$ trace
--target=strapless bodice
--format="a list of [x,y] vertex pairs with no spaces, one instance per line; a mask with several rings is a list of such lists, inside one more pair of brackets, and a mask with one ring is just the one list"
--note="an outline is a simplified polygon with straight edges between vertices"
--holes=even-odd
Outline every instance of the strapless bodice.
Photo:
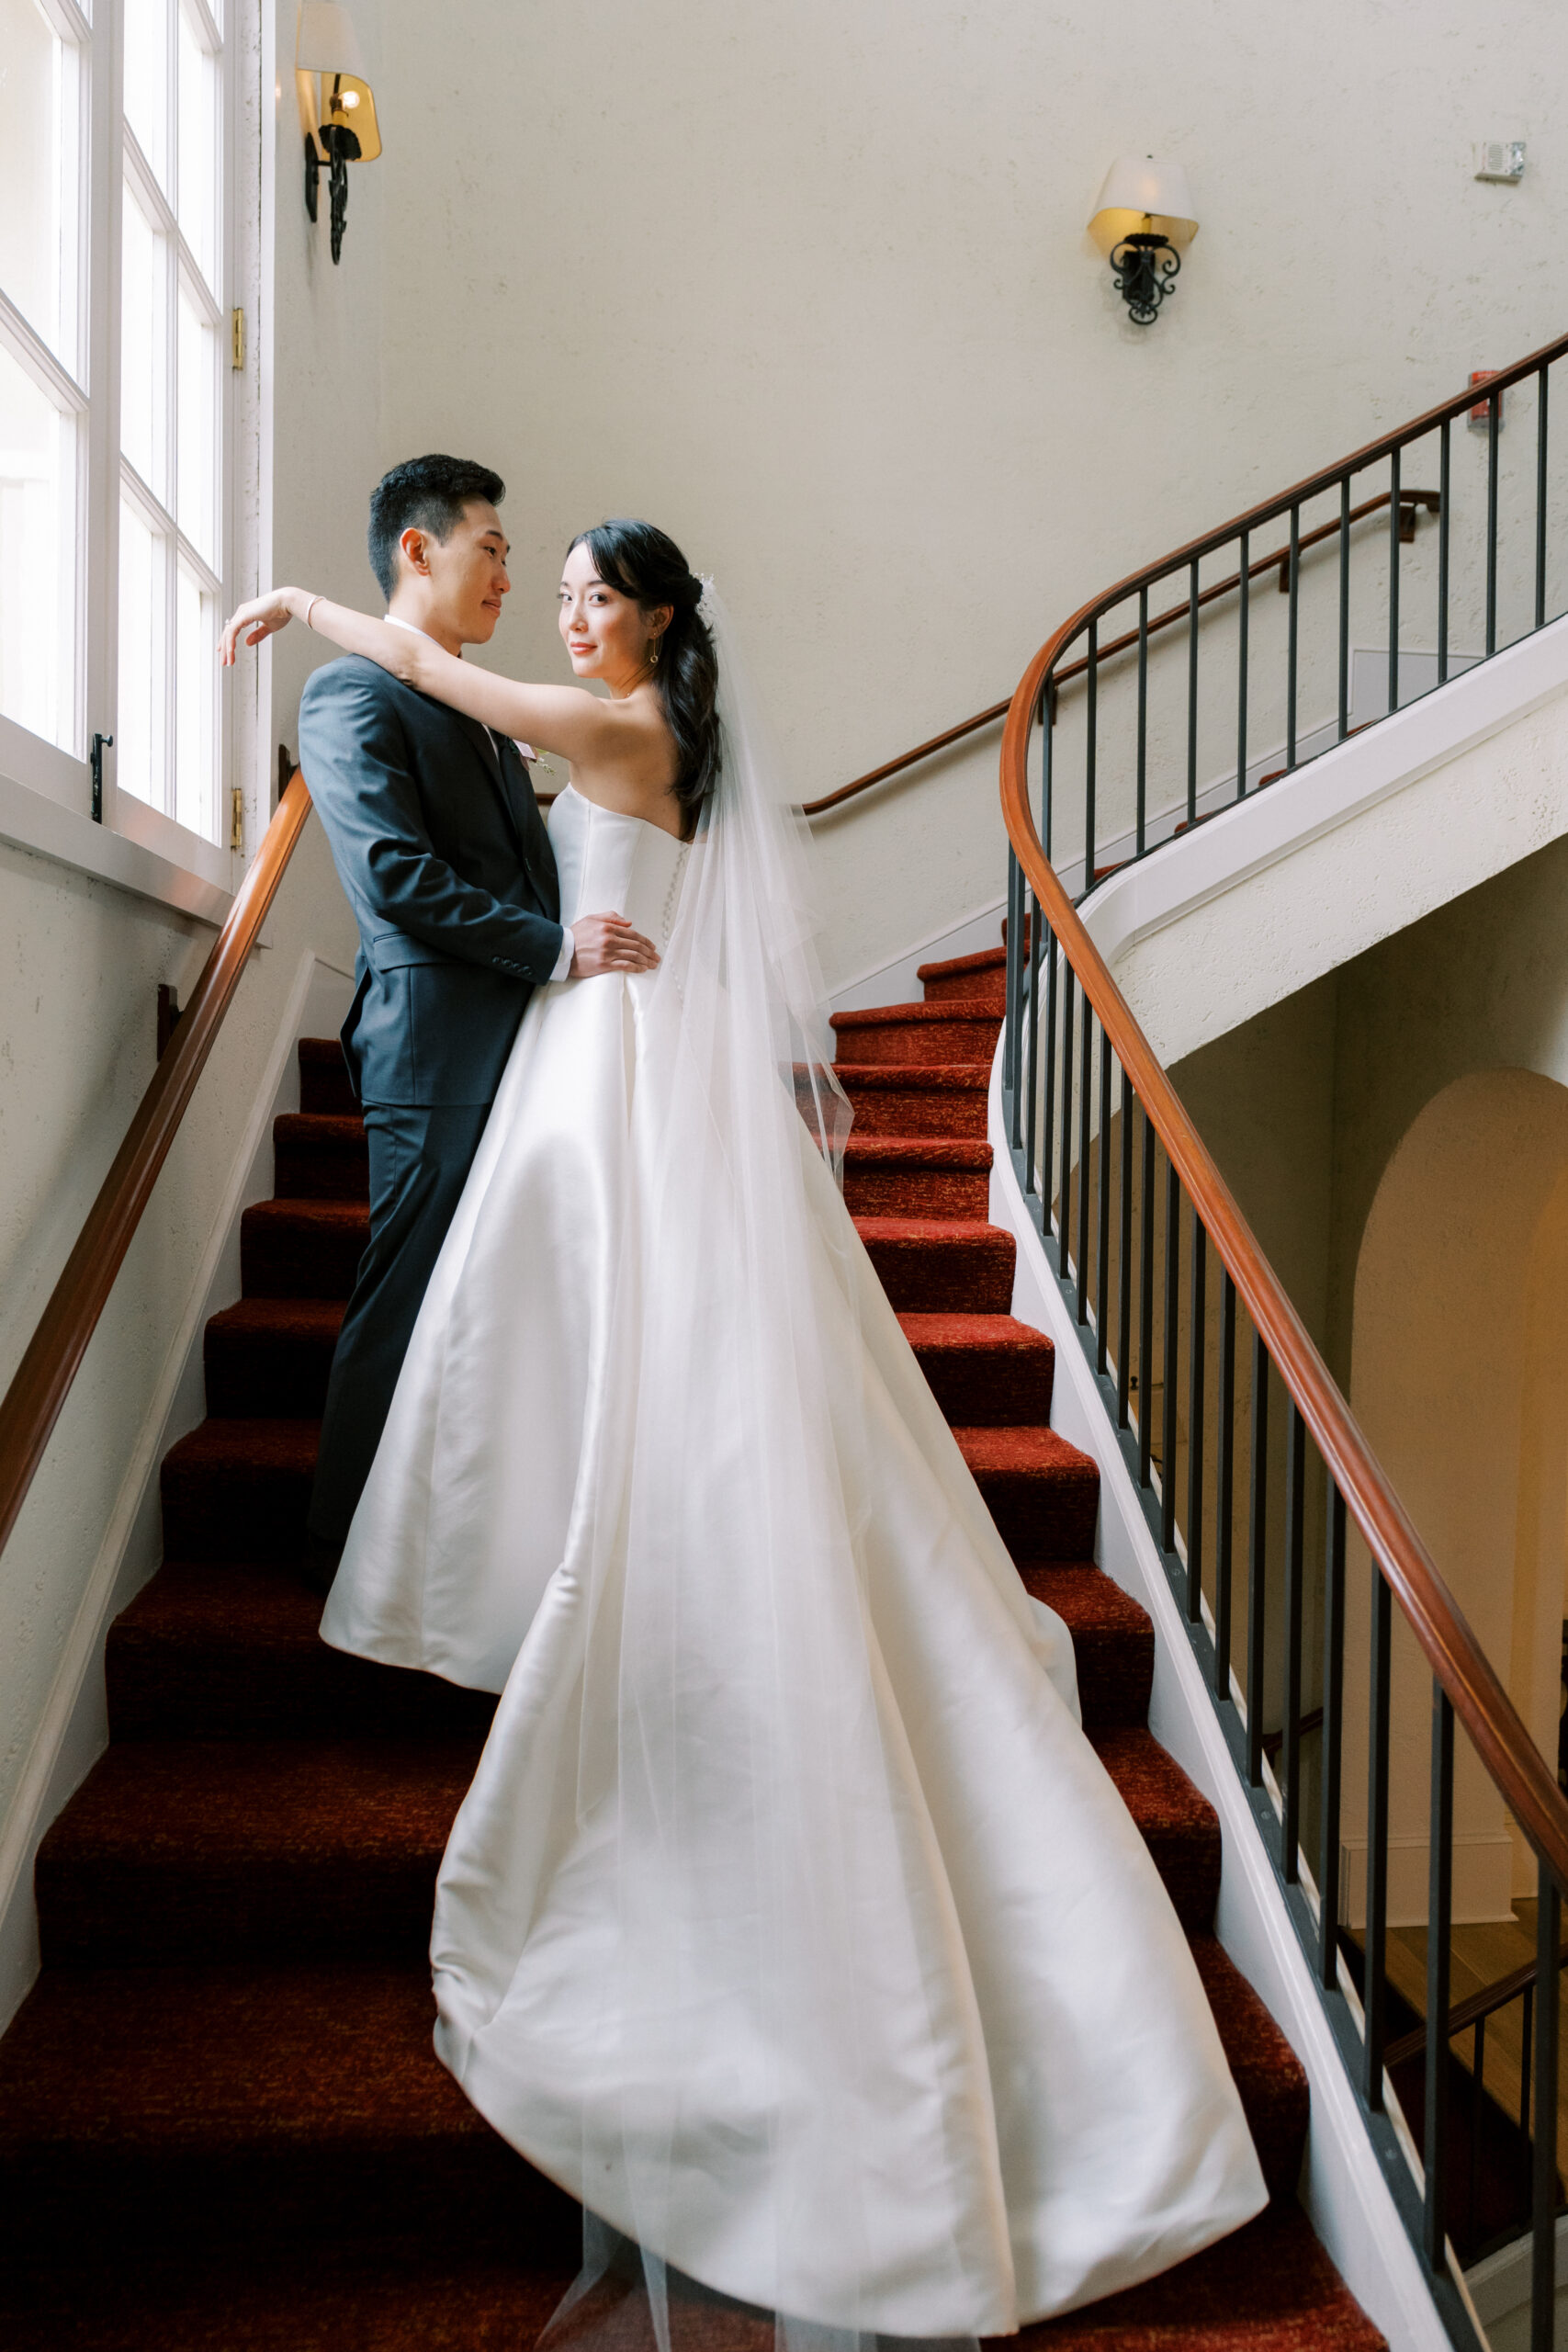
[[560,919],[568,927],[581,915],[619,912],[661,951],[668,945],[690,852],[689,845],[644,820],[615,812],[590,801],[569,786],[557,798],[549,813],[549,831],[559,880]]

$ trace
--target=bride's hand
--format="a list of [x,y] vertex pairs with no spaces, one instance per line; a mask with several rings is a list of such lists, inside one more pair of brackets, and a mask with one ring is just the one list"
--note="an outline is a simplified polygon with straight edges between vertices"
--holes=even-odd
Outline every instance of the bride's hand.
[[245,643],[253,647],[285,628],[300,608],[301,591],[287,586],[242,605],[231,618],[220,636],[220,666],[232,666],[236,661],[239,643],[243,635]]

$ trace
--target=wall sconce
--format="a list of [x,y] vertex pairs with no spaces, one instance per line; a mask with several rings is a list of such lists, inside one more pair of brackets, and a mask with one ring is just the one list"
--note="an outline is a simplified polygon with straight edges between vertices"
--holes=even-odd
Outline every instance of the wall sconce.
[[329,169],[332,259],[339,264],[346,217],[349,161],[372,161],[382,153],[372,90],[363,77],[363,61],[351,18],[340,0],[302,0],[297,43],[297,88],[305,145],[305,203],[310,221],[318,220],[318,176],[324,164]]
[[1146,158],[1122,157],[1111,166],[1088,226],[1089,233],[1116,271],[1115,287],[1127,304],[1132,322],[1143,327],[1155,322],[1162,303],[1173,290],[1181,262],[1175,247],[1189,243],[1199,229],[1184,167]]

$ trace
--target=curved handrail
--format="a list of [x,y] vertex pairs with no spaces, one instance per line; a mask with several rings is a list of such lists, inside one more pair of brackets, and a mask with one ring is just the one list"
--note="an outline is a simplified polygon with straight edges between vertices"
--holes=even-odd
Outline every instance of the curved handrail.
[[[1095,598],[1058,629],[1035,655],[1013,695],[1007,717],[1000,758],[1002,812],[1014,852],[1045,917],[1267,1348],[1456,1715],[1529,1843],[1562,1890],[1568,1890],[1568,1804],[1388,1480],[1363,1433],[1044,854],[1030,806],[1026,750],[1053,663],[1092,616],[1159,572],[1135,574],[1110,595]],[[1255,513],[1263,521],[1280,510],[1275,500]],[[1179,558],[1217,540],[1212,533]],[[1506,379],[1540,364],[1540,354]],[[1407,426],[1386,446],[1412,437]],[[1249,526],[1245,515],[1231,532]]]
[[302,774],[296,768],[221,929],[167,1050],[160,1060],[0,1407],[0,1548],[10,1535],[244,967],[310,810],[311,799]]
[[[808,818],[826,813],[1006,715],[1010,704],[1004,699],[818,799],[803,804],[801,813]],[[1293,560],[1338,534],[1346,523],[1356,524],[1390,506],[1393,493],[1385,492],[1358,504],[1343,517],[1337,515],[1298,539]],[[1288,585],[1288,568],[1292,560],[1292,549],[1287,545],[1249,561],[1245,575],[1249,582],[1272,571],[1280,571],[1281,589]],[[1145,639],[1190,619],[1190,605],[1186,600],[1148,619]],[[1439,494],[1430,490],[1401,490],[1400,505],[1412,515],[1423,505],[1431,514],[1438,511]],[[1140,631],[1134,629],[1097,649],[1093,659],[1100,664],[1138,645]],[[1201,590],[1196,601],[1201,610],[1239,587],[1243,574],[1239,571]],[[1091,657],[1086,656],[1055,671],[1051,683],[1055,688],[1088,673]]]

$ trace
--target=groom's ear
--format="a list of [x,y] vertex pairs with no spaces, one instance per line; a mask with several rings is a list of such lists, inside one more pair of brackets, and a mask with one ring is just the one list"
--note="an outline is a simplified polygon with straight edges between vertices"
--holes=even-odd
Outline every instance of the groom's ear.
[[402,556],[411,570],[421,576],[427,576],[429,571],[428,543],[429,534],[422,528],[411,526],[400,534],[399,546]]

